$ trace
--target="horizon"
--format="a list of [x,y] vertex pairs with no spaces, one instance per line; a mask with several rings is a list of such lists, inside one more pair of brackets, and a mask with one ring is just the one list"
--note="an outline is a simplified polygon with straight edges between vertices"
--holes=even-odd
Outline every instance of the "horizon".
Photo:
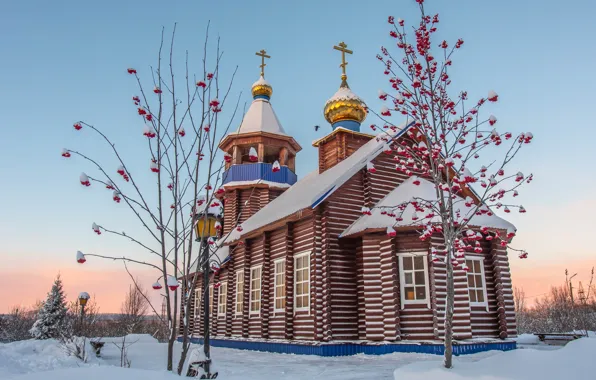
[[[79,266],[74,259],[77,249],[87,253],[141,255],[140,251],[120,238],[94,234],[90,227],[95,220],[126,231],[138,228],[128,212],[78,186],[78,175],[89,168],[81,161],[64,162],[59,152],[64,147],[85,149],[98,157],[109,157],[94,139],[73,135],[72,123],[81,119],[103,128],[117,143],[140,142],[141,126],[130,107],[130,96],[137,92],[125,70],[135,66],[147,84],[150,79],[149,66],[155,64],[162,24],[168,37],[177,21],[177,52],[182,55],[187,48],[194,65],[199,65],[205,29],[209,21],[212,38],[220,37],[225,55],[221,69],[227,76],[239,65],[232,92],[241,98],[241,108],[250,104],[250,86],[258,79],[260,59],[254,53],[264,48],[273,57],[267,61],[266,75],[273,88],[272,105],[284,129],[304,147],[295,160],[299,179],[316,168],[316,150],[310,144],[332,130],[321,114],[326,100],[337,91],[340,81],[339,56],[332,46],[344,40],[353,51],[347,69],[351,89],[373,107],[380,105],[376,91],[387,86],[376,58],[380,45],[390,43],[386,25],[387,16],[402,17],[410,24],[417,16],[414,1],[395,2],[384,0],[377,6],[362,7],[360,2],[348,1],[341,12],[332,4],[309,1],[289,5],[265,0],[259,6],[237,1],[206,6],[187,0],[169,6],[153,0],[140,6],[132,1],[108,1],[97,4],[83,4],[70,0],[59,5],[26,1],[2,4],[0,46],[6,57],[1,72],[4,135],[0,142],[0,173],[6,182],[0,188],[0,241],[0,315],[16,305],[29,306],[45,298],[57,273],[61,273],[66,293],[75,296],[83,290],[91,294],[104,314],[118,311],[131,282],[121,264],[96,259]],[[596,30],[590,19],[596,4],[583,0],[577,6],[528,1],[523,4],[510,0],[488,5],[466,0],[455,7],[436,1],[426,2],[430,14],[440,13],[439,35],[451,41],[461,36],[466,42],[455,58],[452,91],[467,89],[473,99],[493,89],[500,94],[499,103],[492,107],[501,127],[515,132],[532,131],[536,139],[516,159],[511,168],[535,175],[535,179],[518,197],[529,213],[506,215],[519,230],[513,244],[530,252],[528,260],[519,260],[513,251],[509,255],[513,286],[524,289],[528,304],[565,282],[565,270],[578,274],[574,281],[586,283],[596,262],[595,250],[585,241],[591,235],[596,204],[591,195],[596,184],[591,163],[596,160],[589,123],[592,93],[596,79],[588,75],[595,53],[587,48]],[[134,267],[134,272],[159,306],[159,297],[150,287],[156,276],[142,268]],[[124,154],[133,161],[142,149],[133,144]],[[552,26],[559,20],[574,20],[573,24]],[[361,127],[366,133],[373,115]],[[494,34],[496,24],[508,25]],[[237,118],[231,130],[240,126]]]

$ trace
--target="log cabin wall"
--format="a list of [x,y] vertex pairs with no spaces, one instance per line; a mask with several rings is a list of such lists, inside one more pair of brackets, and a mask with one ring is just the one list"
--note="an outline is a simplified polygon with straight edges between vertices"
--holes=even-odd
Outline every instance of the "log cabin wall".
[[[499,328],[499,337],[503,339],[517,336],[516,322],[514,302],[513,291],[507,253],[506,248],[500,246],[496,239],[492,240],[490,255],[493,260],[493,265],[496,297],[497,301],[497,312]],[[501,236],[505,236],[507,231],[500,231]]]
[[[429,309],[428,304],[400,304],[399,315],[399,326],[401,339],[412,340],[430,340],[435,339],[434,325],[433,320],[433,304]],[[395,251],[396,255],[429,251],[429,243],[420,241],[418,232],[410,233],[399,233],[395,239]],[[404,290],[398,287],[397,295],[401,303],[401,294]],[[430,261],[428,255],[425,257],[427,268],[430,268]],[[429,285],[431,300],[433,292],[432,285]],[[397,275],[399,281],[399,271]]]
[[[285,306],[282,310],[276,310],[275,291],[276,284],[275,279],[275,266],[276,261],[285,259],[285,286],[287,287],[288,274],[287,267],[288,260],[287,253],[286,238],[290,238],[288,228],[287,226],[271,232],[269,242],[269,270],[270,274],[269,279],[271,285],[269,289],[268,295],[270,302],[263,306],[268,308],[269,317],[268,332],[268,337],[276,339],[286,339],[286,317],[287,315]],[[286,296],[286,307],[288,300]]]
[[285,191],[281,189],[272,189],[263,187],[261,188],[248,188],[227,190],[224,205],[224,217],[223,234],[225,235],[234,228],[238,223],[242,223]]
[[[469,300],[467,275],[460,265],[459,269],[454,268],[454,289],[455,293],[454,298],[453,335],[455,339],[467,339],[472,338],[472,334],[470,322],[470,304]],[[431,305],[433,312],[434,334],[437,339],[444,339],[444,333],[445,310],[447,290],[447,275],[446,266],[444,262],[433,263],[429,261],[429,266],[432,276],[430,276],[431,292]],[[431,236],[430,245],[440,251],[444,251],[444,241],[442,236],[438,235]],[[463,263],[463,259],[459,259],[460,263]]]
[[497,311],[498,307],[497,305],[496,286],[494,267],[494,259],[491,254],[492,246],[492,242],[483,240],[480,242],[483,250],[482,254],[467,253],[466,258],[482,258],[487,298],[487,306],[471,306],[470,311],[471,315],[470,318],[473,337],[478,337],[499,338],[499,328]]
[[310,252],[310,268],[309,275],[311,279],[309,289],[310,293],[309,308],[307,311],[295,311],[292,322],[293,338],[300,340],[314,340],[314,334],[315,290],[312,285],[313,271],[316,262],[313,251],[315,236],[313,217],[309,217],[301,220],[294,223],[293,230],[293,242],[292,271],[292,285],[294,281],[293,275],[294,271],[294,256],[306,252]]
[[[250,269],[256,266],[262,265],[261,270],[261,282],[260,286],[261,292],[261,302],[260,309],[256,311],[251,311],[250,306],[251,308],[250,302],[246,312],[248,315],[248,337],[262,337],[263,331],[263,303],[262,305],[263,297],[263,285],[266,281],[263,281],[264,251],[265,235],[260,235],[262,236],[250,240],[250,244],[247,240],[247,246],[250,246],[249,267],[249,274],[245,281],[247,285],[246,288],[250,290],[251,282],[250,273]],[[250,301],[250,293],[248,296]]]
[[348,157],[371,139],[372,136],[344,130],[336,130],[324,140],[317,144],[319,155],[319,173],[322,173]]

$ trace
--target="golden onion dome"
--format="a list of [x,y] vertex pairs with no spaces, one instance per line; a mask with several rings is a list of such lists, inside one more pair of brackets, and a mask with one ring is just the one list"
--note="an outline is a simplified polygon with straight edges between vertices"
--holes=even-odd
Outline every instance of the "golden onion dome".
[[269,100],[272,94],[272,86],[266,81],[262,75],[261,75],[259,79],[252,85],[251,91],[254,99],[260,98],[264,98]]
[[326,103],[324,109],[324,114],[325,118],[334,128],[337,126],[341,126],[341,122],[346,122],[349,124],[358,123],[358,125],[364,121],[367,115],[367,109],[364,101],[351,91],[345,79],[343,79],[339,89]]

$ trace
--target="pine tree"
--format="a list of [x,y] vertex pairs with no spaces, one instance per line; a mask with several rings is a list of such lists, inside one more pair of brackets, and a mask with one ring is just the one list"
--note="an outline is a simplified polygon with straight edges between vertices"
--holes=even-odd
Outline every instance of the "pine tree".
[[51,291],[49,292],[46,300],[41,308],[37,319],[30,331],[31,335],[36,339],[46,339],[59,337],[65,323],[67,311],[63,289],[61,280],[59,274],[54,282]]

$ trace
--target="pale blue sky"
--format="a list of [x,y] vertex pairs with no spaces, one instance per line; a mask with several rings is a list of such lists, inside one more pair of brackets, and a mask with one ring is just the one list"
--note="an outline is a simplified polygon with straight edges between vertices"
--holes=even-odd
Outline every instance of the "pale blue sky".
[[[126,156],[145,170],[147,164],[142,144],[138,144],[140,126],[129,101],[137,90],[124,70],[131,65],[144,74],[155,61],[162,25],[168,31],[178,21],[177,48],[188,49],[197,72],[206,22],[211,19],[211,36],[220,36],[224,54],[223,72],[230,72],[236,64],[240,66],[234,89],[235,95],[243,90],[243,101],[250,101],[250,85],[257,79],[259,62],[254,52],[264,48],[273,56],[267,67],[267,78],[274,87],[272,103],[285,129],[304,147],[296,162],[299,177],[315,168],[316,154],[310,143],[330,130],[321,113],[324,103],[339,87],[339,55],[331,47],[343,39],[356,54],[349,57],[348,75],[351,88],[373,107],[378,106],[377,90],[385,85],[385,78],[375,57],[381,44],[391,44],[386,21],[389,14],[412,21],[417,17],[414,0],[372,1],[153,1],[4,1],[0,2],[0,179],[0,271],[42,267],[53,271],[74,265],[74,252],[78,249],[100,253],[128,252],[128,243],[92,235],[91,222],[113,223],[116,229],[130,229],[125,207],[118,207],[98,189],[90,191],[78,185],[78,174],[89,167],[80,161],[66,161],[59,155],[62,147],[76,147],[96,155],[106,156],[89,135],[76,135],[71,125],[81,118],[106,130],[125,151]],[[584,235],[593,233],[596,203],[592,198],[596,184],[593,121],[594,99],[594,15],[596,7],[592,1],[463,1],[427,1],[427,8],[441,17],[439,36],[449,39],[464,37],[465,46],[454,60],[453,89],[467,89],[472,97],[484,96],[491,88],[499,93],[501,102],[491,108],[501,127],[517,132],[532,130],[536,143],[519,157],[517,166],[524,172],[534,171],[536,179],[520,198],[529,214],[510,218],[520,229],[519,240],[536,260],[587,259],[595,256]],[[317,134],[312,125],[323,126]]]

